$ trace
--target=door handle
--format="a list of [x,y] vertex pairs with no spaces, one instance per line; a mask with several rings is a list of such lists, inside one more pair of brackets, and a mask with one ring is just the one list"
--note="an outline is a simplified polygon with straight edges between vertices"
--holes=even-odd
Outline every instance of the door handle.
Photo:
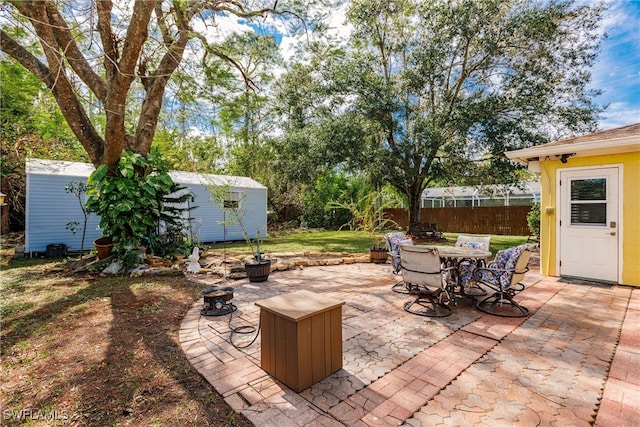
[[616,234],[616,232],[615,231],[611,231],[609,234],[612,236],[615,236]]

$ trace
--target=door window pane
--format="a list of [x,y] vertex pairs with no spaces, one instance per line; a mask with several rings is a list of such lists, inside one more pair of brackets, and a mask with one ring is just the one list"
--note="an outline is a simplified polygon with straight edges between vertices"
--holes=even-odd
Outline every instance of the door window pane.
[[606,213],[607,203],[571,203],[571,224],[574,225],[586,224],[591,225],[601,225],[606,226]]
[[606,178],[598,178],[594,179],[585,179],[571,180],[571,201],[597,200],[606,200]]
[[606,226],[607,222],[607,182],[606,178],[593,178],[589,179],[575,179],[570,181],[571,203],[571,225],[589,225]]

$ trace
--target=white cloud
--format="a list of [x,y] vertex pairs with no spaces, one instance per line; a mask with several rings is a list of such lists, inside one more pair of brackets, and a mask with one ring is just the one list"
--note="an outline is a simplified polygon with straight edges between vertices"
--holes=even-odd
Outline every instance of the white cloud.
[[609,105],[609,106],[605,112],[601,114],[601,118],[599,122],[599,128],[603,130],[615,128],[631,124],[640,122],[640,107],[637,105],[633,105],[626,102],[617,102]]

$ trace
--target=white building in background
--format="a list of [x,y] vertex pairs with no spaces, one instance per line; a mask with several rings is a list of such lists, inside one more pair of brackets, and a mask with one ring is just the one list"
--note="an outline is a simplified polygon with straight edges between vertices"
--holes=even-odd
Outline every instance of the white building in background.
[[[25,254],[44,252],[49,244],[64,244],[71,250],[80,249],[82,230],[72,234],[67,225],[71,222],[83,223],[84,216],[76,196],[65,191],[66,185],[73,181],[86,183],[94,168],[92,164],[54,160],[26,159],[26,172]],[[264,238],[267,228],[267,188],[254,180],[247,177],[203,174],[177,171],[170,171],[169,174],[175,182],[187,188],[193,196],[191,206],[195,206],[183,220],[194,240],[203,243],[239,240],[245,239],[240,225],[230,223],[227,211],[212,201],[210,187],[228,187],[230,198],[238,202],[238,209],[243,212],[243,224],[251,237],[259,228]],[[98,227],[99,217],[92,213],[88,218],[84,249],[92,249],[92,241],[101,236],[101,231]]]
[[502,206],[531,205],[540,200],[540,182],[527,182],[529,183],[482,186],[428,188],[422,193],[421,208],[454,207]]

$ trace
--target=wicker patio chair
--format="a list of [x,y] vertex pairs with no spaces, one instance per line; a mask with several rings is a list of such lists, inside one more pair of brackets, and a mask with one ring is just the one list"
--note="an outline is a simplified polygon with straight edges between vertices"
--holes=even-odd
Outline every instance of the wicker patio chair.
[[[391,259],[391,262],[394,274],[399,275],[401,274],[401,263],[399,251],[399,245],[413,245],[413,241],[405,234],[401,232],[393,232],[385,235],[386,245],[388,253]],[[405,283],[403,279],[392,286],[392,291],[404,294],[409,294],[410,290]]]
[[[476,268],[486,266],[485,259],[468,258],[459,260],[458,265],[458,280],[464,294],[470,296],[482,296],[488,293],[476,284],[473,278],[473,273]],[[479,249],[489,250],[491,236],[475,236],[459,235],[455,244],[456,247]]]
[[494,291],[492,295],[476,302],[476,308],[488,314],[506,317],[523,317],[529,315],[529,309],[517,303],[513,297],[525,287],[521,282],[528,270],[527,266],[531,255],[531,246],[526,244],[499,251],[494,261],[485,267],[476,268],[473,273],[473,278],[479,283]]

